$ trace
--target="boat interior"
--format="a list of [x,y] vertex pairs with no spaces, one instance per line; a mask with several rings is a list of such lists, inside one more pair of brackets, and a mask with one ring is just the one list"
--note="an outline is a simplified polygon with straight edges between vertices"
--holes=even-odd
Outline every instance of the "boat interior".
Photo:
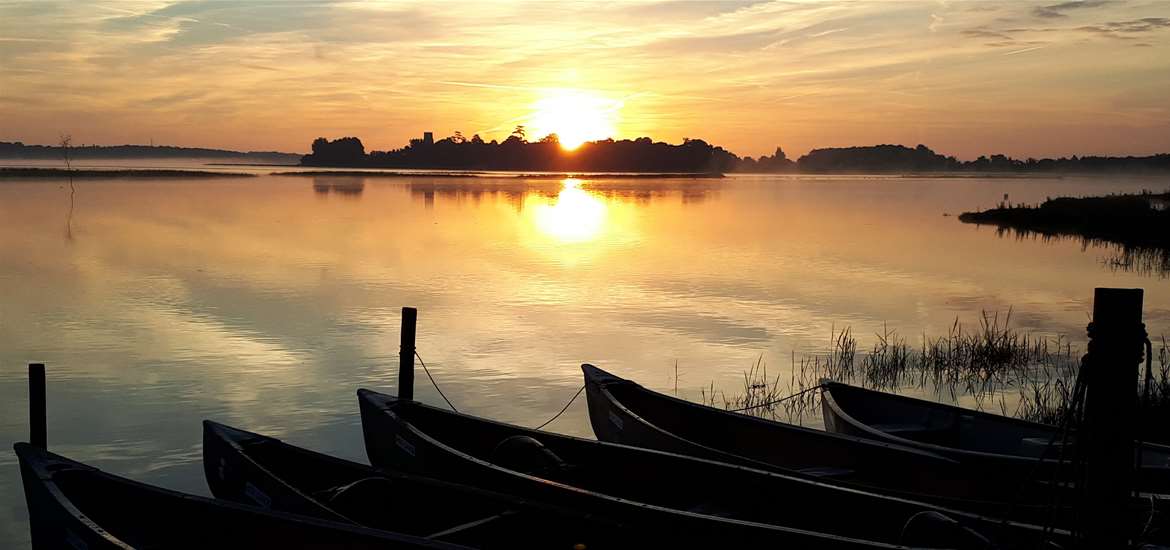
[[881,393],[880,399],[873,398],[876,392],[837,384],[832,386],[832,396],[843,411],[859,422],[884,433],[922,443],[979,452],[1035,457],[1045,454],[1054,457],[1060,454],[1061,438],[1057,430],[1051,427],[1016,421],[1011,418]]
[[[473,458],[526,474],[621,498],[693,512],[777,524],[799,525],[802,530],[829,530],[840,535],[862,537],[872,540],[896,541],[905,522],[920,508],[895,501],[877,502],[868,494],[846,490],[835,492],[818,484],[796,481],[780,476],[761,478],[758,472],[735,466],[712,468],[692,459],[532,430],[470,417],[415,403],[406,404],[399,402],[394,408],[416,431]],[[824,514],[824,507],[830,504],[843,510],[865,508],[864,521],[839,522],[834,514]]]

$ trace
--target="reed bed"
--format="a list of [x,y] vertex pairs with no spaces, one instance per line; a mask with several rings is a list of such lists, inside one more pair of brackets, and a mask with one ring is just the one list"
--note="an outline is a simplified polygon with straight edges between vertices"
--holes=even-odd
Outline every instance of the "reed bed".
[[[771,373],[762,355],[743,373],[742,390],[730,393],[716,390],[713,383],[699,393],[702,403],[771,419],[800,423],[820,416],[820,393],[814,390],[825,378],[883,391],[927,393],[977,409],[1055,425],[1067,414],[1081,358],[1078,349],[1064,336],[1039,336],[1010,327],[1011,310],[1004,314],[983,312],[974,328],[963,325],[957,318],[945,335],[934,337],[923,334],[914,345],[896,331],[884,325],[867,351],[859,352],[858,341],[851,328],[832,329],[826,352],[799,356],[793,351],[789,372]],[[1164,336],[1154,350],[1154,360],[1148,395],[1143,398],[1138,423],[1144,438],[1170,442],[1170,427],[1157,420],[1170,415],[1170,356]],[[1143,396],[1143,379],[1134,380],[1139,397]]]

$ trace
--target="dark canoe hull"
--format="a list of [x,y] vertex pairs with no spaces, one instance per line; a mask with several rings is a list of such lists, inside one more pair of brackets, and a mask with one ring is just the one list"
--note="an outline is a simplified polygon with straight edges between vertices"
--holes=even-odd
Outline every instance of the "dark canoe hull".
[[790,474],[814,476],[846,483],[901,491],[908,495],[944,495],[974,498],[988,495],[989,488],[985,482],[972,483],[957,461],[938,454],[846,434],[837,434],[735,413],[690,402],[648,390],[630,380],[620,378],[591,365],[583,365],[590,421],[599,440],[650,448]]
[[279,440],[204,420],[204,469],[210,489],[219,498],[289,512],[472,546],[478,548],[521,549],[572,548],[579,543],[594,550],[626,547],[626,535],[619,527],[581,513],[540,505],[534,502],[470,487],[393,471],[379,469],[292,446]]
[[278,547],[372,549],[425,548],[454,550],[467,547],[435,542],[342,524],[269,511],[175,492],[127,480],[23,443],[17,443],[14,448],[19,459],[28,508],[34,548],[43,549],[207,548],[274,548]]
[[[360,389],[358,393],[367,453],[374,466],[414,472],[570,508],[576,508],[639,525],[644,530],[658,533],[653,545],[718,546],[734,539],[743,547],[842,548],[884,548],[905,540],[903,530],[909,519],[938,507],[758,470],[667,453],[537,431],[443,410]],[[941,513],[997,541],[1004,548],[1033,546],[1044,537],[1064,542],[1068,534],[1060,531],[1045,537],[1041,529],[941,509]],[[517,436],[538,442],[539,453],[550,452],[552,458],[535,460],[499,452]],[[966,540],[962,534],[947,543]]]
[[[994,475],[1020,485],[1051,479],[1060,471],[1067,472],[1068,468],[1059,466],[1059,428],[999,415],[831,382],[827,382],[822,396],[822,411],[826,430],[915,448],[949,457],[959,462],[977,476]],[[1164,494],[1170,493],[1170,447],[1148,444],[1143,446],[1143,465],[1138,476],[1138,489],[1144,492]]]
[[[720,410],[663,395],[589,365],[583,365],[591,424],[599,439],[726,462],[794,476],[814,477],[827,483],[866,490],[978,514],[1040,524],[1073,525],[1074,515],[1069,506],[1052,509],[1047,488],[1039,486],[1023,487],[1017,480],[971,471],[957,461],[902,445],[877,445],[856,432],[828,433]],[[1135,502],[1134,518],[1142,518],[1150,503]]]

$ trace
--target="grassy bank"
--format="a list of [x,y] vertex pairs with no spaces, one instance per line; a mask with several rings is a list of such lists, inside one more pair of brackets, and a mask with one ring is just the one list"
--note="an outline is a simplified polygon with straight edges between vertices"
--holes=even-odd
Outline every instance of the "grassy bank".
[[1065,197],[1050,199],[1037,206],[1003,204],[990,210],[963,213],[959,217],[961,222],[995,226],[1024,234],[1033,233],[1045,236],[1078,237],[1087,241],[1102,241],[1138,248],[1170,249],[1170,192],[1156,193],[1144,192],[1139,194],[1113,195],[1099,197],[1071,198]]
[[0,168],[0,179],[72,178],[77,179],[101,179],[146,178],[156,179],[165,178],[226,178],[255,177],[255,174],[210,171],[188,170],[149,169],[71,170],[60,168]]

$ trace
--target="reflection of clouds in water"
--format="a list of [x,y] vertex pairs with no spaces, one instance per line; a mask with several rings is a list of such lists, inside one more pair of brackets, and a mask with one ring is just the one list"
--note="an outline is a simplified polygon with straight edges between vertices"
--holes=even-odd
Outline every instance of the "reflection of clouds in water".
[[320,195],[336,194],[341,196],[360,197],[365,187],[365,177],[345,176],[313,176],[313,188],[314,192]]
[[[656,389],[671,388],[675,360],[679,361],[679,395],[696,397],[700,386],[735,391],[745,370],[760,356],[779,375],[802,353],[826,348],[832,328],[852,327],[862,349],[884,323],[912,341],[922,334],[943,335],[956,317],[973,327],[981,309],[1001,312],[1014,305],[1013,323],[1082,337],[1091,291],[1103,269],[1074,242],[1007,241],[938,214],[999,200],[1005,190],[1031,201],[1078,184],[1086,191],[1121,190],[1125,183],[1025,180],[1028,196],[1014,180],[933,181],[847,178],[586,179],[566,189],[561,179],[368,177],[359,202],[310,193],[311,178],[261,177],[245,182],[87,182],[75,229],[87,237],[65,247],[59,233],[67,204],[57,186],[0,186],[0,275],[5,284],[0,345],[0,439],[24,439],[24,362],[41,359],[50,365],[50,444],[157,483],[203,492],[197,454],[199,419],[211,418],[284,437],[294,443],[361,459],[361,438],[352,391],[360,386],[394,392],[400,306],[419,306],[419,351],[454,404],[473,413],[533,425],[550,418],[580,385],[580,362],[596,363]],[[1164,331],[1169,290],[1124,271],[1114,276],[1117,286],[1147,286],[1147,323],[1153,335]],[[0,467],[0,507],[22,511],[17,469]],[[551,428],[588,436],[588,419],[579,402]],[[424,378],[415,391],[423,402],[442,403]],[[542,215],[567,228],[546,233],[538,223]]]
[[[737,346],[757,346],[765,348],[774,335],[766,327],[715,312],[690,311],[687,315],[679,315],[678,309],[668,308],[652,308],[630,314],[629,320],[635,323],[651,326],[718,345]],[[760,324],[771,324],[765,319],[759,319]]]

